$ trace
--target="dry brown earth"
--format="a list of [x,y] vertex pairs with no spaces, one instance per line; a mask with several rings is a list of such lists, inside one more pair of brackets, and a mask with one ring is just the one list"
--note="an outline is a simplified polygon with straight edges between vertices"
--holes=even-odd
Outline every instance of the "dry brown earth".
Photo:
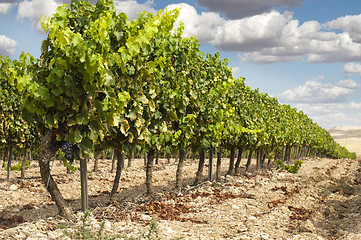
[[[159,165],[155,166],[154,178],[156,196],[145,197],[145,175],[142,159],[137,160],[133,167],[122,172],[121,185],[116,202],[109,204],[108,197],[114,176],[110,171],[110,161],[100,161],[101,172],[90,173],[89,185],[91,212],[87,219],[88,229],[96,232],[103,221],[104,235],[122,234],[129,236],[139,236],[140,233],[148,231],[150,219],[157,219],[160,239],[172,239],[179,237],[186,239],[280,239],[288,240],[315,239],[361,239],[361,175],[360,157],[356,160],[341,159],[337,160],[307,158],[297,175],[274,169],[258,171],[244,172],[238,176],[228,176],[218,183],[206,181],[200,186],[194,188],[190,186],[194,179],[197,163],[188,160],[184,169],[186,190],[180,194],[173,191],[176,166],[175,161],[161,160]],[[67,174],[65,168],[58,162],[53,163],[52,172],[64,195],[72,204],[77,214],[78,221],[69,223],[57,216],[57,210],[46,191],[40,179],[37,165],[34,161],[26,174],[26,179],[20,179],[19,172],[12,172],[10,183],[5,181],[6,173],[4,169],[0,169],[0,239],[71,239],[64,235],[64,229],[60,229],[58,224],[69,225],[69,231],[82,224],[79,199],[80,193],[79,173]],[[340,143],[359,153],[361,152],[361,140],[360,129],[338,127],[330,131]],[[223,174],[228,166],[224,164]]]

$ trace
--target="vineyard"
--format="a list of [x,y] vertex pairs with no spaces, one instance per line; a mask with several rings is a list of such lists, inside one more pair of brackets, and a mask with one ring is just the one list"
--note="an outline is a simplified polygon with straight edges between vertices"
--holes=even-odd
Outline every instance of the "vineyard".
[[[214,204],[231,199],[256,199],[258,193],[242,195],[236,188],[243,188],[244,180],[234,181],[236,176],[244,176],[251,182],[276,168],[286,172],[297,173],[306,161],[313,161],[317,158],[330,158],[355,164],[356,155],[337,143],[330,134],[302,112],[288,105],[281,105],[277,99],[246,86],[243,78],[233,79],[231,68],[227,67],[228,59],[221,60],[219,54],[205,54],[199,50],[199,43],[195,37],[182,38],[183,25],[175,29],[178,11],[160,11],[154,15],[143,11],[136,20],[128,21],[126,14],[116,12],[112,0],[99,0],[95,6],[86,1],[73,1],[68,5],[60,6],[51,18],[42,18],[42,26],[47,35],[41,46],[41,57],[37,59],[23,52],[17,61],[0,55],[0,159],[7,171],[6,181],[13,181],[12,170],[21,170],[21,174],[15,179],[24,179],[29,168],[32,179],[37,179],[36,173],[42,177],[37,181],[24,181],[20,188],[29,189],[38,188],[41,180],[51,198],[43,202],[55,202],[59,215],[70,221],[75,221],[74,210],[94,210],[93,214],[100,218],[94,198],[99,197],[99,207],[115,210],[117,218],[123,220],[127,217],[138,223],[150,222],[136,215],[132,216],[125,212],[123,217],[118,211],[126,208],[132,201],[126,198],[128,189],[140,191],[129,195],[134,197],[133,201],[144,201],[148,204],[135,210],[151,213],[163,209],[172,220],[202,224],[202,220],[167,212],[168,206],[160,199],[167,197],[178,204],[178,211],[185,214],[192,213],[191,207],[179,200],[186,191],[208,184],[212,191],[206,192],[193,192],[191,198],[209,197]],[[291,188],[274,186],[274,192],[283,192],[285,197],[268,203],[271,210],[300,191],[296,185]],[[78,184],[73,183],[72,188],[80,187],[80,194],[63,196],[62,185],[72,182],[71,178],[77,178]],[[1,214],[0,223],[6,228],[23,221],[20,217],[13,219]],[[168,188],[163,189],[157,184],[157,173],[164,171]],[[129,181],[131,175],[138,176],[138,171],[144,171],[145,176],[128,186],[124,181]],[[226,181],[237,193],[222,192]],[[67,174],[51,169],[60,162]],[[99,181],[97,190],[87,187],[95,178]],[[29,211],[39,207],[30,201],[25,207]],[[301,208],[292,208],[295,214],[308,215]],[[80,203],[75,206],[71,199],[80,199]],[[34,171],[34,159],[39,170]],[[204,176],[204,169],[208,167],[208,175]],[[145,198],[140,200],[135,197],[141,195]],[[134,188],[142,183],[144,188]],[[89,169],[89,163],[93,164],[93,169]]]

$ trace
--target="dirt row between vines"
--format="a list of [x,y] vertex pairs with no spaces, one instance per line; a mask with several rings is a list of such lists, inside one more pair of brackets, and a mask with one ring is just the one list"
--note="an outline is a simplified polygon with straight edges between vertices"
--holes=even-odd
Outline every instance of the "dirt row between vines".
[[[297,174],[271,169],[243,173],[239,176],[228,176],[218,183],[207,181],[195,188],[189,185],[193,182],[197,164],[188,159],[184,169],[186,188],[182,195],[173,192],[176,164],[173,159],[169,165],[164,159],[154,169],[155,196],[145,197],[145,173],[143,167],[143,160],[138,160],[135,166],[122,172],[121,185],[116,202],[109,204],[108,197],[114,176],[110,171],[110,161],[100,161],[101,172],[91,173],[89,179],[89,186],[91,213],[88,219],[89,229],[96,231],[105,218],[104,233],[113,235],[117,233],[129,236],[136,236],[147,231],[151,219],[157,219],[161,239],[171,239],[177,237],[188,239],[361,239],[360,190],[360,162],[355,160],[305,159],[302,168]],[[0,190],[0,226],[0,239],[66,239],[63,233],[64,230],[57,227],[58,223],[67,224],[67,222],[59,217],[55,206],[46,192],[40,179],[37,166],[34,162],[26,173],[27,179],[19,179],[19,173],[12,172],[10,183],[5,181],[5,171],[1,169]],[[64,167],[55,162],[52,167],[52,172],[65,198],[72,202],[74,210],[78,211],[78,220],[71,225],[80,225],[81,212],[79,214],[80,178],[79,173],[67,174]]]
[[[153,179],[156,195],[149,197],[145,197],[145,175],[143,159],[135,160],[132,168],[125,169],[122,174],[119,192],[116,197],[117,201],[109,204],[109,194],[115,174],[110,172],[110,161],[100,161],[100,171],[89,173],[90,215],[86,218],[87,229],[95,234],[99,229],[103,229],[103,236],[113,236],[117,234],[137,237],[148,232],[151,219],[155,219],[158,225],[159,239],[296,239],[361,239],[361,175],[360,160],[306,158],[297,175],[274,169],[268,169],[257,171],[243,172],[238,176],[227,176],[219,183],[204,181],[200,186],[192,187],[198,163],[188,159],[184,166],[185,187],[182,193],[174,192],[176,163],[173,158],[169,164],[166,159],[161,159],[159,164],[154,167]],[[58,162],[52,162],[52,173],[65,198],[71,202],[77,218],[74,222],[68,222],[58,216],[56,207],[50,198],[41,181],[37,163],[33,162],[26,173],[26,179],[20,179],[20,172],[11,172],[11,182],[5,181],[6,173],[4,169],[0,169],[0,239],[71,239],[64,231],[77,232],[76,227],[82,224],[82,214],[80,210],[80,181],[79,171],[68,175],[64,166]],[[223,176],[228,168],[228,159],[223,159]],[[92,169],[92,161],[87,168]]]

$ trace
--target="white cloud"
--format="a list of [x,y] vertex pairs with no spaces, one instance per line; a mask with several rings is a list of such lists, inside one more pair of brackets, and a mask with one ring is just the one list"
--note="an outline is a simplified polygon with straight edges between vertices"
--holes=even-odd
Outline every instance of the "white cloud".
[[232,67],[232,74],[234,77],[240,72],[240,68],[238,67]]
[[286,11],[283,14],[275,10],[265,13],[237,20],[226,20],[215,13],[203,12],[199,14],[193,6],[184,3],[180,4],[169,5],[168,8],[173,9],[178,6],[182,8],[179,19],[185,23],[185,27],[184,36],[196,35],[200,42],[209,42],[219,49],[227,51],[236,51],[240,53],[240,59],[244,61],[258,63],[268,63],[297,61],[320,62],[330,63],[331,62],[338,62],[361,61],[361,44],[353,41],[353,39],[348,32],[337,33],[329,30],[327,25],[314,21],[310,21],[300,24],[298,20],[293,19],[293,13]]
[[22,19],[27,17],[30,21],[32,25],[38,32],[43,33],[44,33],[41,26],[39,18],[44,15],[49,16],[51,16],[55,11],[58,5],[56,1],[54,0],[34,0],[30,1],[24,1],[20,3],[19,2],[18,13],[18,18]]
[[287,90],[278,96],[280,101],[290,103],[335,103],[346,102],[348,97],[354,94],[354,89],[361,87],[353,80],[349,79],[340,81],[335,84],[324,84],[320,82],[314,81],[306,81],[305,85],[296,87],[297,88]]
[[304,0],[197,0],[196,4],[205,8],[209,11],[213,12],[222,13],[226,17],[230,19],[239,19],[264,13],[269,12],[273,9],[278,8],[286,7],[287,8],[293,8],[302,4]]
[[16,3],[12,3],[8,2],[2,3],[0,0],[0,14],[5,14],[9,12],[12,7],[16,6]]
[[156,10],[151,6],[154,4],[153,1],[147,1],[143,4],[140,4],[135,1],[136,0],[130,1],[122,1],[116,0],[114,1],[115,9],[119,12],[124,12],[127,16],[129,20],[132,20],[137,18],[140,11],[146,11],[155,14],[156,12]]
[[348,32],[351,38],[354,42],[361,43],[361,27],[360,29],[361,23],[361,14],[359,15],[349,15],[342,17],[338,18],[327,23],[324,25],[330,29],[339,29],[345,32]]
[[0,35],[0,55],[5,56],[10,56],[14,55],[16,49],[15,49],[17,45],[17,41],[14,40],[5,36],[6,35]]
[[265,48],[273,47],[278,45],[277,41],[282,32],[284,27],[292,17],[288,11],[283,15],[276,11],[271,11],[273,12],[237,20],[228,21],[221,27],[216,29],[217,31],[211,43],[223,50],[253,51]]
[[342,80],[335,84],[335,86],[351,89],[361,88],[360,87],[360,86],[358,83],[351,79],[345,79],[347,80]]
[[292,105],[296,108],[303,111],[308,116],[320,125],[326,129],[329,129],[335,126],[361,126],[361,102],[357,103],[358,102],[351,102],[349,103],[343,103],[321,104],[309,104],[305,103]]
[[[55,13],[57,6],[64,4],[70,4],[72,0],[27,0],[19,3],[18,13],[17,17],[21,19],[28,18],[35,29],[40,33],[44,33],[41,26],[39,18],[44,15],[49,16]],[[125,12],[130,20],[137,18],[139,11],[147,11],[155,14],[156,10],[151,7],[154,3],[152,0],[148,0],[143,4],[138,4],[135,0],[131,1],[127,1],[115,0],[114,3],[116,10],[120,12]],[[90,3],[96,4],[97,0],[90,0]]]
[[[261,24],[261,28],[257,27],[260,25],[257,21],[249,21],[249,25],[245,25],[246,19],[239,20],[239,24],[231,30],[221,33],[222,39],[218,38],[214,43],[219,49],[236,50],[244,52],[240,57],[242,61],[261,63],[269,63],[291,61],[299,61],[306,60],[309,62],[321,62],[325,63],[338,62],[357,61],[361,60],[361,44],[354,42],[348,32],[338,33],[325,31],[322,25],[316,21],[308,21],[299,26],[299,21],[291,19],[286,11],[283,15],[273,10],[273,12],[261,15],[250,18],[260,19],[260,16],[264,17],[264,25]],[[231,31],[235,31],[237,37],[232,38]],[[266,20],[265,15],[274,21]],[[274,34],[269,30],[274,30]],[[227,40],[227,36],[231,40]],[[238,37],[243,35],[243,38]]]
[[193,35],[196,36],[199,41],[202,42],[212,41],[219,28],[220,28],[227,22],[217,14],[213,13],[203,12],[200,14],[198,14],[195,8],[185,3],[179,4],[172,4],[167,6],[167,10],[172,10],[180,7],[180,16],[178,17],[178,21],[182,21],[184,23],[185,27],[183,35],[185,37],[189,37]]
[[357,74],[361,76],[361,64],[357,64],[357,63],[352,62],[350,63],[345,64],[343,71],[343,73],[350,74]]

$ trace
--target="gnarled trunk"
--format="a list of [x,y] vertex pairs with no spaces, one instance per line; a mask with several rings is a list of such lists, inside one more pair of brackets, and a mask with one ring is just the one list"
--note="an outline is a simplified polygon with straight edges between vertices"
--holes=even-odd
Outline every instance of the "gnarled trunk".
[[100,152],[98,152],[95,156],[93,170],[93,172],[95,172],[99,171],[99,167],[98,163],[99,163]]
[[242,158],[243,151],[242,148],[239,148],[238,151],[237,160],[235,166],[235,174],[239,174],[240,172],[240,165]]
[[116,173],[112,189],[110,195],[110,202],[113,202],[115,197],[115,195],[117,191],[118,190],[121,173],[122,170],[124,165],[124,154],[123,152],[119,150],[115,150],[115,155],[117,159],[117,164]]
[[179,191],[181,191],[183,184],[183,180],[182,171],[184,162],[186,157],[186,153],[184,149],[180,149],[182,150],[179,150],[179,160],[176,175],[176,184],[175,188]]
[[49,168],[50,159],[55,155],[56,149],[54,146],[55,143],[52,142],[53,135],[52,131],[48,130],[41,140],[41,154],[38,160],[40,169],[41,176],[46,188],[50,194],[53,201],[55,201],[57,207],[59,211],[59,215],[60,215],[68,219],[73,219],[73,213],[71,207],[68,202],[66,202],[57,186],[57,185],[52,176],[50,172],[50,166]]
[[234,163],[235,153],[235,149],[233,146],[230,151],[230,155],[229,168],[227,173],[225,174],[228,175],[234,175]]
[[251,164],[253,152],[253,150],[250,150],[249,152],[248,159],[246,165],[246,171],[248,171]]
[[201,149],[199,153],[200,156],[199,160],[198,169],[194,183],[194,185],[198,185],[202,180],[203,176],[203,171],[205,160],[205,150],[203,149]]
[[132,163],[134,156],[133,152],[130,148],[129,150],[128,155],[128,162],[127,167],[130,168],[132,167]]

